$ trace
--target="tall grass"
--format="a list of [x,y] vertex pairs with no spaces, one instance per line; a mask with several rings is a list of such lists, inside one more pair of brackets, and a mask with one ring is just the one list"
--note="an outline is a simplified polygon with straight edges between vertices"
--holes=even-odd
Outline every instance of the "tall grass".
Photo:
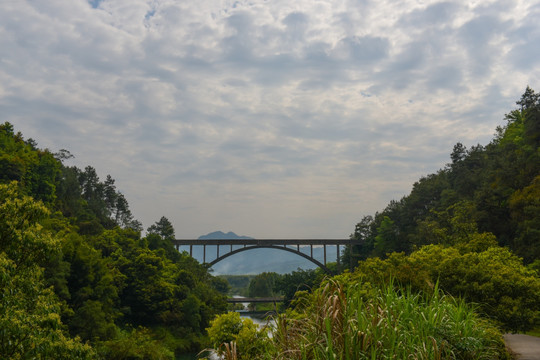
[[500,333],[490,324],[479,318],[471,307],[462,301],[443,295],[437,287],[429,294],[414,293],[407,289],[400,289],[390,284],[367,295],[358,284],[345,289],[343,285],[331,279],[325,286],[317,290],[309,299],[310,303],[305,305],[296,319],[283,314],[277,317],[273,340],[276,346],[276,359],[297,359],[301,360],[336,359],[345,360],[372,359],[508,359]]

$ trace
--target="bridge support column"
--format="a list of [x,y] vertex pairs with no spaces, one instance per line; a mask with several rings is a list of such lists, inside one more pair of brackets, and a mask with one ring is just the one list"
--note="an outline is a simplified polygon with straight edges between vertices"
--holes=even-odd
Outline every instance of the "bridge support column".
[[206,263],[206,245],[203,245],[203,263]]
[[338,269],[339,271],[340,259],[340,247],[338,243],[337,248],[337,261]]
[[193,257],[193,245],[190,245],[190,256]]
[[326,245],[323,245],[324,249],[324,264],[326,267],[326,253],[327,255],[326,250]]

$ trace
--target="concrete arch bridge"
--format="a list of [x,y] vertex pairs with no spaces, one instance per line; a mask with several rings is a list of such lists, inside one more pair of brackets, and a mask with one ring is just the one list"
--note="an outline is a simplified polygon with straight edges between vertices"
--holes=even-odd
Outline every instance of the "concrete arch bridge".
[[[327,246],[337,246],[337,263],[340,264],[340,246],[348,246],[354,249],[353,245],[359,244],[359,241],[348,239],[228,239],[182,240],[178,239],[172,241],[178,251],[181,246],[189,246],[189,254],[193,257],[193,246],[203,246],[203,263],[207,264],[211,266],[233,255],[246,251],[263,248],[274,249],[291,252],[308,260],[315,264],[331,275],[331,272],[327,266],[327,258],[326,254]],[[313,246],[322,246],[324,250],[322,263],[313,256]],[[216,255],[211,262],[207,262],[207,246],[216,246]],[[310,249],[309,253],[301,251],[301,247],[305,249],[308,245]]]

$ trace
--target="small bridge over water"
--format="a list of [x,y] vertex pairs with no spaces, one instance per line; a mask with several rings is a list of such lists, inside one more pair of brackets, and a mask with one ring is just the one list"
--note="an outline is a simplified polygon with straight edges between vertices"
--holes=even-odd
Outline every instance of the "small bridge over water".
[[[189,254],[193,257],[193,246],[203,246],[203,263],[213,265],[232,255],[245,251],[264,248],[281,250],[290,252],[300,256],[314,263],[328,273],[331,273],[327,266],[327,246],[337,246],[337,264],[340,265],[340,246],[349,246],[354,249],[353,245],[361,243],[357,240],[345,239],[212,239],[178,240],[172,240],[173,245],[179,250],[180,246],[189,246]],[[313,246],[323,246],[323,262],[317,260],[313,255]],[[206,246],[216,246],[216,255],[214,259],[207,263],[207,255]],[[309,246],[309,253],[302,251]]]
[[255,298],[241,297],[236,297],[234,298],[227,298],[227,302],[230,303],[270,303],[283,302],[285,298],[281,297],[259,297]]

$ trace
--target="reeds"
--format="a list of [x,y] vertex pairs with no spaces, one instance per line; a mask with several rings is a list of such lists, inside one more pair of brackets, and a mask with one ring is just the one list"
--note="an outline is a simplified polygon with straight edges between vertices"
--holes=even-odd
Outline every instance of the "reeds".
[[352,285],[346,289],[342,284],[334,280],[329,280],[325,286],[315,291],[301,310],[301,315],[297,320],[282,314],[277,317],[273,340],[277,351],[276,358],[305,360],[332,359],[349,360],[366,359],[502,359],[507,357],[500,334],[488,323],[478,318],[471,307],[462,301],[443,295],[437,287],[430,293],[413,293],[409,288],[401,289],[390,283],[368,295],[361,288],[361,284]]

